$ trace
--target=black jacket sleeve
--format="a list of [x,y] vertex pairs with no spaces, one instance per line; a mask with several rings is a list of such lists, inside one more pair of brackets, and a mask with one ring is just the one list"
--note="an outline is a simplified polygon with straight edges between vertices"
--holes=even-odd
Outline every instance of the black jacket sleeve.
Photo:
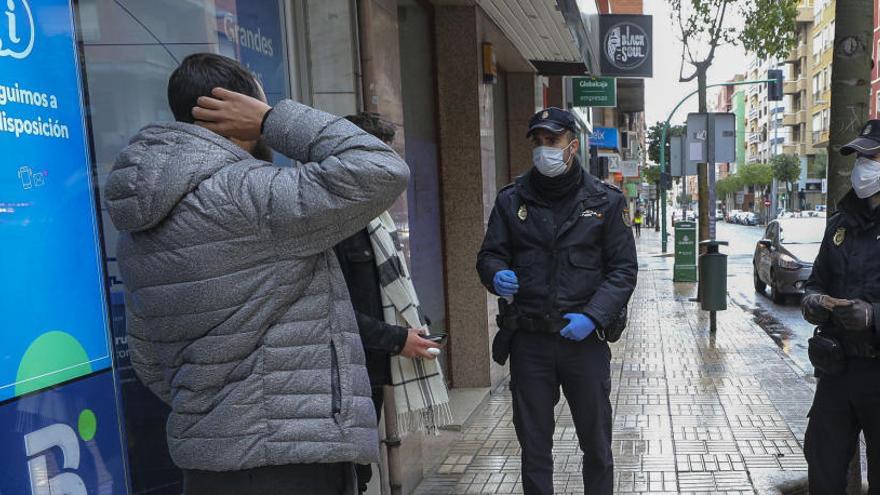
[[620,309],[628,303],[636,285],[638,268],[634,237],[631,229],[624,219],[624,210],[625,200],[622,195],[618,195],[613,205],[609,209],[609,214],[603,231],[602,248],[604,277],[603,281],[589,302],[584,312],[601,327],[607,327],[619,313]]
[[486,288],[494,294],[493,280],[495,275],[498,271],[510,269],[510,265],[512,261],[510,241],[510,232],[503,213],[504,209],[500,194],[491,213],[483,243],[477,259],[477,268],[481,281]]
[[392,325],[363,313],[355,311],[359,331],[364,348],[372,351],[383,352],[393,355],[399,354],[404,347],[408,336],[408,329],[400,326]]
[[832,220],[828,223],[819,252],[813,266],[811,274],[804,287],[805,294],[828,294],[828,282],[832,275],[830,272],[831,263],[830,256],[830,244],[833,234],[837,228],[837,221]]

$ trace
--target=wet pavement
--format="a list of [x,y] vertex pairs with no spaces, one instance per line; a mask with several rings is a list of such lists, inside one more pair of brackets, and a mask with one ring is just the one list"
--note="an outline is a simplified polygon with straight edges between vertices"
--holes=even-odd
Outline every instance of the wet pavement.
[[[736,303],[718,315],[718,334],[710,336],[707,316],[691,299],[696,285],[671,283],[672,258],[660,254],[658,234],[645,230],[639,243],[641,273],[631,306],[629,327],[620,342],[613,345],[611,402],[614,408],[615,493],[777,493],[778,487],[803,485],[807,473],[801,444],[813,392],[803,370],[761,329],[753,314]],[[487,406],[463,430],[440,466],[420,485],[417,494],[476,493],[521,493],[519,448],[513,427],[509,392],[504,388],[492,396]],[[570,413],[563,399],[558,405],[554,452],[556,494],[584,494],[580,472],[581,458]],[[738,288],[742,270],[737,260],[731,279],[731,297],[743,299],[743,307],[762,307],[761,298]],[[730,230],[736,241],[730,252],[737,253],[750,242],[745,232]],[[780,337],[796,348],[796,335]]]

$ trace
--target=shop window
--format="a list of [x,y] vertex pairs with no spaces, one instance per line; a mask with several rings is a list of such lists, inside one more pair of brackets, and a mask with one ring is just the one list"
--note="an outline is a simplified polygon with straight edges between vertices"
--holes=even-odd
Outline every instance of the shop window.
[[[167,82],[171,73],[186,55],[202,52],[218,53],[238,60],[250,69],[262,85],[270,104],[291,96],[286,26],[291,3],[274,0],[155,0],[148,2],[93,0],[81,3],[80,14],[97,171],[98,186],[102,188],[118,153],[139,129],[152,122],[174,120],[167,102]],[[113,340],[129,443],[129,459],[133,493],[152,493],[159,487],[168,490],[180,483],[180,475],[168,456],[164,428],[167,408],[137,380],[128,360],[122,281],[115,262],[116,232],[106,212],[102,212],[104,241],[110,287]]]

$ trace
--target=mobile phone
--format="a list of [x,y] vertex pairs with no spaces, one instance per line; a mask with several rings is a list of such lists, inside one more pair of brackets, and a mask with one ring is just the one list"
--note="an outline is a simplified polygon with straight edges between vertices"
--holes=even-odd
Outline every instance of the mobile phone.
[[444,343],[447,337],[447,334],[431,334],[433,335],[424,336],[425,339],[431,341],[435,343],[440,344]]

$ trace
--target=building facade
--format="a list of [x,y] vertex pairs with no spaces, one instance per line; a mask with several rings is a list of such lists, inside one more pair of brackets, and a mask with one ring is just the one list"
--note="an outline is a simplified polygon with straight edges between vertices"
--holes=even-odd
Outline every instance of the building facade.
[[[82,91],[98,205],[103,203],[103,186],[118,153],[138,130],[151,122],[173,120],[166,98],[167,77],[186,55],[201,52],[219,53],[239,60],[258,77],[271,104],[288,97],[341,116],[364,111],[375,112],[398,129],[393,145],[411,167],[411,186],[392,208],[410,263],[413,280],[433,330],[450,335],[441,358],[460,422],[509,372],[489,359],[497,305],[479,281],[473,268],[497,190],[531,167],[531,149],[524,135],[530,116],[544,106],[563,106],[562,77],[596,71],[583,56],[591,51],[585,18],[598,14],[598,4],[562,0],[523,3],[515,10],[504,0],[453,1],[439,0],[162,0],[125,4],[108,0],[63,4],[75,6],[76,38],[82,42],[80,61],[87,82]],[[114,258],[117,234],[102,208],[95,213],[100,241],[93,248],[102,253],[108,296],[108,340],[114,363],[104,371],[103,380],[115,375],[125,448],[113,450],[124,457],[96,460],[130,468],[128,478],[93,489],[97,493],[180,493],[180,474],[167,455],[164,429],[168,408],[141,386],[130,367],[125,329],[124,286]],[[431,438],[411,434],[403,439],[400,471],[404,493],[411,492],[442,451],[430,447]],[[11,19],[26,9],[23,0],[3,3]],[[630,129],[644,128],[644,119],[620,120]],[[16,402],[4,403],[0,411],[15,411]],[[0,224],[10,209],[0,204]],[[277,156],[278,165],[289,166],[289,160]],[[3,493],[22,493],[0,485]]]

